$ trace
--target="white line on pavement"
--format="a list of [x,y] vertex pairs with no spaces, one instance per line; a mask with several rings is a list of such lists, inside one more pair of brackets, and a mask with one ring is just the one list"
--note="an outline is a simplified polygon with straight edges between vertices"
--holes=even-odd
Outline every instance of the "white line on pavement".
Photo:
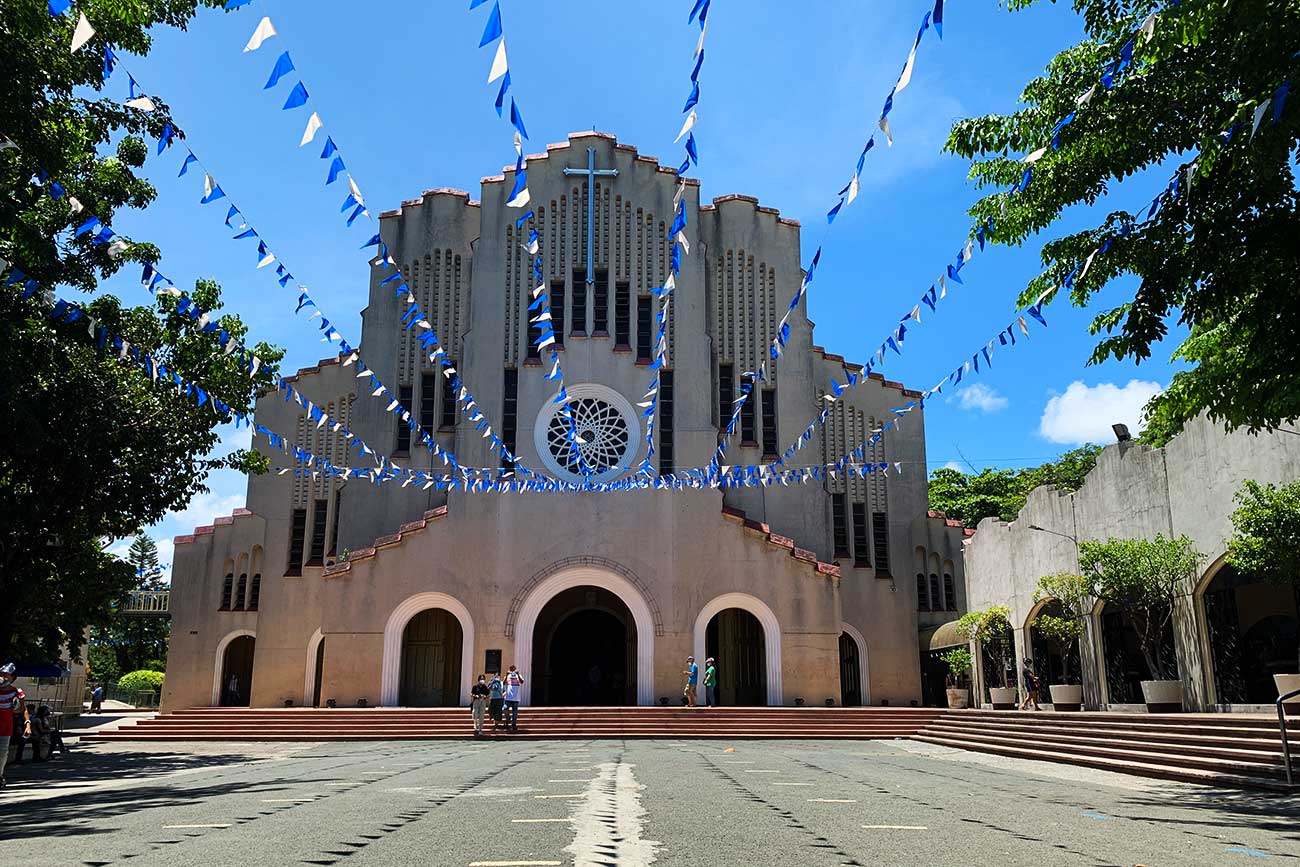
[[209,824],[179,824],[163,825],[162,829],[222,829],[231,827],[230,823],[211,823]]
[[865,829],[886,830],[928,830],[927,826],[893,825],[862,825],[861,827]]
[[858,803],[857,799],[836,799],[816,798],[814,799],[808,799],[808,802],[813,803]]

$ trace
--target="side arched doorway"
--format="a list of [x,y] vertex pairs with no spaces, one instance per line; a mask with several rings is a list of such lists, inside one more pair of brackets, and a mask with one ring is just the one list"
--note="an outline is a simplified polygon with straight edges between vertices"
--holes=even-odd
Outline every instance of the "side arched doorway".
[[636,668],[637,626],[629,607],[610,590],[594,586],[577,586],[559,592],[542,607],[533,628],[531,703],[544,706],[613,706],[637,704],[637,675]]
[[1213,670],[1214,698],[1217,704],[1272,704],[1278,695],[1272,675],[1297,673],[1298,646],[1300,642],[1300,585],[1268,582],[1242,575],[1226,564],[1215,571],[1203,590],[1203,604]]
[[709,622],[706,633],[706,655],[715,659],[718,676],[719,703],[724,706],[763,706],[768,705],[765,637],[762,625],[751,612],[739,608],[727,608],[714,615]]
[[226,644],[222,656],[221,674],[218,681],[220,688],[219,706],[246,707],[250,704],[255,648],[255,639],[253,635],[246,634],[235,637]]
[[857,707],[862,705],[861,684],[861,665],[857,642],[848,632],[842,632],[839,641],[841,690],[841,705],[845,707]]
[[440,608],[431,608],[418,613],[408,621],[403,632],[398,704],[413,707],[454,707],[460,704],[461,663],[463,635],[459,621],[451,612]]
[[[1131,614],[1126,610],[1113,604],[1104,604],[1099,611],[1102,643],[1101,653],[1104,664],[1108,704],[1143,703],[1141,681],[1154,679],[1151,668],[1144,655],[1140,639]],[[1178,672],[1177,659],[1172,625],[1167,623],[1159,650],[1159,662],[1171,672]]]

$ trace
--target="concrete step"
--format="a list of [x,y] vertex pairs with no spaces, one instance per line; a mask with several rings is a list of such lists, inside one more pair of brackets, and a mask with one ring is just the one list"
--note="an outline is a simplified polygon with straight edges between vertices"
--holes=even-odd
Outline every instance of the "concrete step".
[[967,732],[1010,737],[1069,739],[1090,743],[1111,743],[1121,740],[1137,744],[1175,746],[1183,750],[1226,750],[1267,754],[1280,760],[1282,744],[1276,731],[1271,736],[1228,736],[1217,732],[1213,734],[1193,734],[1150,732],[1141,728],[1055,727],[1039,726],[1027,723],[1015,724],[970,722],[965,720],[943,719],[925,725],[924,730],[930,732]]
[[[1109,726],[1156,726],[1171,729],[1205,727],[1228,730],[1248,729],[1267,730],[1276,735],[1278,731],[1277,717],[1270,715],[1217,713],[1209,714],[1157,714],[1099,711],[1040,711],[951,710],[943,714],[944,718],[977,719],[988,721],[1007,722],[1019,719],[1031,719],[1040,725]],[[1300,717],[1287,717],[1287,730],[1300,732]]]

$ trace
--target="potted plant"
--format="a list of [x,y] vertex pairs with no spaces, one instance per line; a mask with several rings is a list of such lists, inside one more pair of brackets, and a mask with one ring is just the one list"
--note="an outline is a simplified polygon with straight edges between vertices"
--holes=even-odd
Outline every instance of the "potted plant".
[[[1234,531],[1228,542],[1227,562],[1242,574],[1277,583],[1300,587],[1300,480],[1279,487],[1248,480],[1235,496],[1238,506],[1232,516]],[[1280,697],[1300,689],[1300,674],[1275,673],[1273,677]],[[1287,701],[1283,707],[1288,715],[1300,715],[1300,696]],[[1300,673],[1300,659],[1296,670]]]
[[996,663],[997,673],[990,678],[990,698],[994,709],[1015,709],[1017,702],[1017,687],[1008,683],[1007,672],[1012,668],[1011,657],[1013,650],[1010,638],[1011,627],[1009,618],[1010,608],[998,605],[984,610],[968,612],[957,621],[957,629],[971,640],[978,642],[983,647],[988,648]]
[[1079,642],[1085,631],[1085,619],[1091,604],[1092,590],[1089,580],[1080,575],[1065,572],[1041,577],[1034,598],[1035,603],[1050,599],[1056,602],[1059,613],[1040,613],[1033,622],[1034,630],[1056,649],[1062,661],[1062,683],[1048,684],[1054,711],[1076,711],[1082,708],[1082,686],[1075,675],[1076,663],[1079,659]]
[[1080,568],[1091,583],[1094,596],[1127,611],[1137,633],[1141,651],[1153,679],[1141,681],[1142,692],[1149,711],[1181,709],[1183,698],[1182,684],[1175,666],[1170,666],[1161,651],[1165,635],[1172,621],[1175,599],[1187,592],[1191,581],[1197,575],[1202,558],[1186,535],[1174,539],[1158,534],[1152,539],[1109,539],[1104,542],[1093,540],[1080,543]]
[[969,701],[968,675],[972,667],[973,661],[970,651],[965,647],[956,647],[940,657],[947,665],[949,670],[946,692],[948,707],[952,709],[964,709],[968,707]]

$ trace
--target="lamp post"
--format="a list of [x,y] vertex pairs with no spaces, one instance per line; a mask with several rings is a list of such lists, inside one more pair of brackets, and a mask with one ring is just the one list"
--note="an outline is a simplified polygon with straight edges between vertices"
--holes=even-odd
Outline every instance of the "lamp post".
[[1079,546],[1079,541],[1077,536],[1061,532],[1048,529],[1035,524],[1029,524],[1027,529],[1046,533],[1060,537],[1071,541],[1074,547],[1076,556],[1076,572],[1081,572]]

